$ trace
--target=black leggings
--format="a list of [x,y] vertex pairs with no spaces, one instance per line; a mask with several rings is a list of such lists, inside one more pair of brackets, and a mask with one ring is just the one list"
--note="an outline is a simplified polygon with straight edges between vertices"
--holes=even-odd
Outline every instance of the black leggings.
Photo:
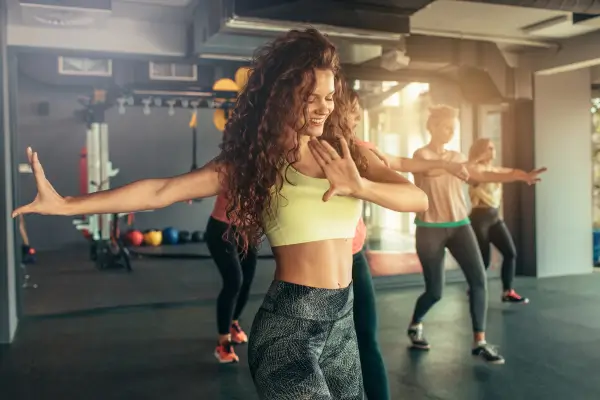
[[444,260],[446,247],[458,263],[464,274],[469,285],[470,291],[469,301],[473,332],[485,332],[487,305],[487,285],[484,265],[472,227],[468,224],[463,226],[448,228],[418,226],[416,230],[416,248],[419,259],[422,265],[425,284],[425,291],[416,302],[413,318],[413,323],[420,323],[431,307],[441,299],[445,279]]
[[296,400],[300,399],[323,400],[337,399],[356,400],[364,398],[359,357],[353,318],[353,294],[352,285],[342,289],[327,289],[310,287],[274,280],[266,295],[264,301],[256,315],[251,330],[248,351],[249,367],[260,399],[279,400]]
[[389,387],[385,365],[378,343],[377,332],[377,315],[375,295],[370,269],[363,250],[353,255],[353,265],[352,270],[354,297],[354,323],[358,344],[364,388],[368,399],[373,400],[390,400]]
[[254,277],[257,261],[257,253],[253,248],[243,257],[241,248],[230,241],[223,238],[228,228],[228,224],[210,217],[206,229],[205,239],[210,253],[217,266],[223,281],[223,286],[217,300],[217,328],[220,335],[229,334],[232,320],[237,320],[241,314],[247,302],[252,281]]
[[482,208],[478,207],[473,209],[470,217],[472,226],[478,241],[484,264],[486,269],[489,268],[491,259],[491,243],[499,250],[503,257],[501,273],[503,288],[506,291],[511,290],[515,273],[516,265],[516,248],[512,236],[505,224],[500,218],[497,209],[493,208]]

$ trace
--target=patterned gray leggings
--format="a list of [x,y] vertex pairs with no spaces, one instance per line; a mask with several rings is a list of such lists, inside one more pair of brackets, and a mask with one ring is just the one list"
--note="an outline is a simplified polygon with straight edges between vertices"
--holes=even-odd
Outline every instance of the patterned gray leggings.
[[260,398],[283,400],[292,399],[331,400],[335,399],[360,400],[364,398],[361,370],[353,318],[353,296],[352,285],[342,289],[325,289],[308,287],[274,280],[254,320],[251,331],[248,352],[250,370]]

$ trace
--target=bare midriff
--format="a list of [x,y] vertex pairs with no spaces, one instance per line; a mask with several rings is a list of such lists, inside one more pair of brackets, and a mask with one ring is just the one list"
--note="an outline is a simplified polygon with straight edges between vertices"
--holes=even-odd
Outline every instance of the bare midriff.
[[348,287],[352,280],[352,238],[346,239],[333,239],[274,247],[273,252],[276,262],[275,280],[311,287],[330,289],[338,289]]

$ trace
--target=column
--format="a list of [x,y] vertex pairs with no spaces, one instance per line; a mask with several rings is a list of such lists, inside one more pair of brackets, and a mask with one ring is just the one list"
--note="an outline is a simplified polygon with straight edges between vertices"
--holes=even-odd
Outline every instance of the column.
[[0,128],[1,132],[0,149],[0,344],[10,343],[14,337],[18,325],[17,306],[16,270],[14,232],[14,223],[10,215],[13,208],[13,172],[11,154],[12,144],[11,146],[9,100],[8,69],[8,59],[6,38],[7,30],[7,23],[6,2],[0,2]]
[[535,241],[537,253],[536,277],[545,277],[589,273],[593,271],[592,246],[592,147],[591,135],[592,127],[590,107],[591,83],[589,67],[573,71],[534,77],[534,143],[535,165],[548,167],[549,171],[543,178],[543,182],[535,187]]

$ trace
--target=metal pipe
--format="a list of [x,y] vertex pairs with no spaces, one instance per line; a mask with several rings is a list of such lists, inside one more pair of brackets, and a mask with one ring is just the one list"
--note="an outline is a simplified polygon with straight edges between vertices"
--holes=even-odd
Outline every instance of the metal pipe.
[[[520,38],[491,35],[471,34],[453,31],[447,31],[427,29],[411,29],[411,34],[452,38],[510,44],[531,47],[554,49],[558,48],[558,44],[543,41]],[[295,28],[305,28],[310,25],[284,21],[280,21],[257,18],[247,18],[235,17],[226,21],[224,25],[225,28],[232,31],[254,31],[280,33],[285,32]],[[381,43],[386,42],[398,43],[405,35],[393,33],[380,32],[329,26],[325,25],[311,24],[311,26],[332,37],[336,37],[350,39],[354,41],[373,42]]]
[[554,0],[464,0],[463,1],[488,4],[511,6],[540,9],[561,11],[585,14],[600,14],[600,0],[578,0],[574,1]]
[[280,33],[289,31],[291,29],[303,29],[310,27],[317,29],[321,32],[332,37],[374,42],[399,42],[404,34],[391,33],[367,30],[340,27],[321,24],[306,24],[288,21],[266,19],[262,18],[251,18],[235,16],[225,21],[224,26],[227,29],[233,31],[254,31]]
[[488,42],[508,44],[531,47],[545,48],[550,49],[556,49],[560,46],[556,43],[513,37],[506,36],[490,35],[469,33],[465,33],[457,31],[450,31],[427,29],[411,28],[411,34],[429,36],[433,36],[466,40],[483,41]]

